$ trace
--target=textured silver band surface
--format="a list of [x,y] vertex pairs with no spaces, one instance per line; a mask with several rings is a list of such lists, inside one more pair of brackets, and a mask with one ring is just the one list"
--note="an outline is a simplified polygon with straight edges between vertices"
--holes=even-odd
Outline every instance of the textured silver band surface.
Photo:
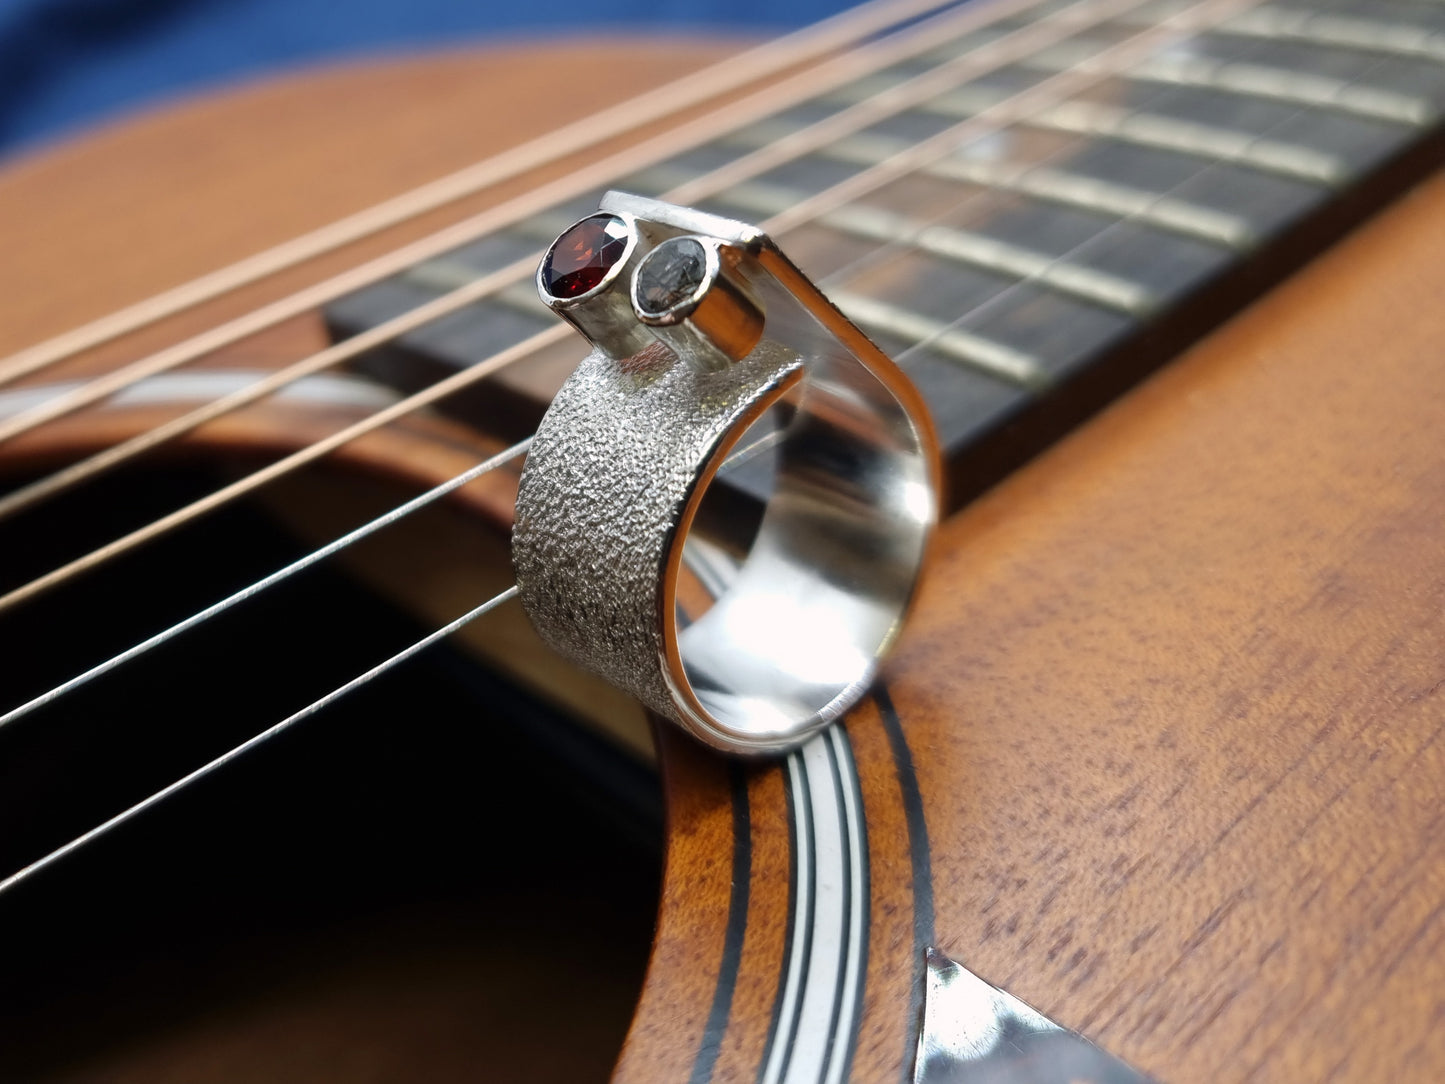
[[529,452],[513,537],[514,561],[528,614],[553,647],[632,693],[654,710],[676,719],[672,692],[658,663],[665,655],[661,619],[664,568],[700,470],[738,425],[802,370],[797,356],[776,348],[763,349],[725,371],[700,373],[672,358],[651,369],[627,370],[600,350],[588,356],[553,402]]
[[[533,440],[521,481],[512,551],[522,603],[542,637],[562,654],[601,675],[713,746],[731,752],[773,752],[792,747],[847,709],[868,686],[908,607],[938,512],[938,459],[930,425],[911,383],[752,226],[649,200],[609,192],[601,207],[630,230],[626,251],[600,282],[573,298],[552,297],[540,273],[544,299],[591,338],[595,347],[556,396]],[[776,436],[774,487],[755,534],[728,568],[706,605],[679,614],[679,590],[687,596],[693,524],[708,484],[728,455],[749,445],[748,427],[771,408],[784,419]],[[674,316],[643,322],[633,275],[659,245],[678,237],[700,238],[709,246],[708,279]],[[742,311],[760,315],[756,342],[734,335]],[[707,299],[725,290],[728,309]]]

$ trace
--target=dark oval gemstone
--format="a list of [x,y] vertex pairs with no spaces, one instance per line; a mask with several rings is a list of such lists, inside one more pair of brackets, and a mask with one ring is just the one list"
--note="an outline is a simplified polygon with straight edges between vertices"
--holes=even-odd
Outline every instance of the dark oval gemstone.
[[691,238],[675,238],[657,247],[640,265],[636,274],[636,294],[638,305],[645,314],[657,315],[665,312],[693,295],[706,276],[706,253],[702,244]]
[[625,222],[614,214],[600,214],[585,219],[568,229],[555,241],[544,262],[542,272],[542,285],[552,297],[565,299],[577,297],[595,288],[609,271],[623,256],[627,247],[629,232]]

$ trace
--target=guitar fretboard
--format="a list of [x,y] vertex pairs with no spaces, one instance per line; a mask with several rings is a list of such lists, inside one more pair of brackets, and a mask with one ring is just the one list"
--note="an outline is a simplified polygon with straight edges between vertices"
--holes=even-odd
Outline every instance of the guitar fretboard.
[[[1177,2],[1079,5],[1045,0],[963,34],[934,41],[862,79],[830,88],[605,185],[665,198],[769,148],[800,148],[696,201],[703,208],[756,223],[815,202],[823,209],[778,233],[779,244],[914,378],[931,406],[950,464],[955,502],[974,493],[1191,340],[1352,223],[1382,190],[1403,188],[1432,154],[1445,101],[1445,3],[1338,0],[1244,6],[1194,32],[1170,32],[1170,25],[1199,5]],[[334,304],[326,315],[335,335],[349,336],[501,269],[535,259],[561,228],[595,209],[603,188],[596,187]],[[361,371],[408,391],[525,342],[556,324],[524,276],[490,296],[363,358]],[[450,408],[510,436],[531,431],[555,388],[586,349],[580,341],[539,351]],[[855,197],[828,200],[861,177],[957,130],[957,143]],[[742,458],[723,477],[746,492],[768,485],[766,457]],[[1044,47],[1009,52],[1012,43],[1070,17]],[[1120,49],[1152,30],[1155,40],[1120,64]],[[1083,83],[1066,94],[1046,93],[1062,75]],[[848,124],[861,105],[872,109],[864,124]],[[1018,117],[989,121],[1022,100]]]

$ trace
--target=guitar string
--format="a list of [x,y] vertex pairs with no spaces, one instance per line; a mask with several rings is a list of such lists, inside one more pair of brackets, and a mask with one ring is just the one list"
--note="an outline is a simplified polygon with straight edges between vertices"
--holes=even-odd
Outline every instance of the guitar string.
[[[0,882],[0,894],[90,842],[265,741],[426,649],[476,618],[517,595],[515,584],[476,608],[247,741],[25,867]],[[493,458],[390,512],[217,605],[228,608],[408,514],[524,452],[531,437]],[[206,616],[199,615],[160,635],[166,639],[200,623]],[[114,660],[116,666],[164,640],[157,638]],[[100,673],[86,674],[56,692],[56,696]],[[1,726],[12,716],[0,717]]]
[[[368,332],[364,338],[349,340],[274,372],[248,389],[239,390],[221,402],[210,404],[0,498],[0,518],[12,514],[225,413],[263,397],[293,381],[346,360],[368,348],[394,338],[530,276],[537,258],[531,255]],[[19,413],[0,426],[0,440],[8,439],[98,401],[140,380],[185,363],[196,356],[199,344],[209,348],[233,336],[224,328],[198,337],[89,382]],[[581,185],[573,177],[564,179],[565,194],[549,188],[530,194],[522,208],[503,205],[475,232],[467,222],[462,231],[449,230],[447,249],[470,240],[525,212],[549,205],[562,195],[614,179],[626,167],[651,165],[651,155],[639,162],[629,153],[622,162],[607,161],[588,171]],[[386,260],[392,270],[410,265],[430,253],[424,253],[408,248]],[[249,328],[270,320],[271,314],[264,310],[244,319]],[[845,111],[861,125],[879,110]]]
[[[560,324],[466,370],[462,371],[298,452],[34,579],[0,596],[0,613],[14,607],[58,585],[308,463],[391,420],[487,376],[544,346],[567,338],[570,331]],[[1056,85],[1085,84],[1108,77],[1108,66],[1100,62],[1087,74],[1063,73],[954,126],[927,142],[935,155],[941,155],[978,128],[990,131],[999,123],[993,113],[1008,111],[1017,99],[1048,98],[1048,90]],[[1175,17],[1182,26],[1185,13],[1194,16],[1220,9],[1229,10],[1257,0],[1209,0]],[[1125,40],[1110,52],[1142,48],[1162,34],[1178,32],[1172,23],[1168,31],[1157,27]],[[880,184],[899,174],[887,162],[852,179],[875,176]],[[1117,6],[1126,7],[1140,0],[1130,0]],[[820,207],[820,201],[812,200],[809,206]],[[344,343],[332,349],[341,351]]]
[[411,658],[480,617],[517,596],[519,590],[514,586],[498,594],[317,700],[106,820],[84,833],[18,870],[0,881],[0,896],[57,862],[156,805],[172,795],[229,763]]
[[534,340],[562,341],[573,332],[561,322],[556,327],[401,400],[325,438],[303,448],[91,552],[0,596],[0,612],[8,610],[63,582],[213,510],[318,459],[345,444],[490,375],[528,353]]
[[[502,458],[491,460],[432,490],[322,549],[283,571],[266,578],[131,649],[106,661],[0,717],[0,727],[30,712],[131,659],[218,614],[246,598],[379,529],[412,510],[446,493],[524,451],[531,441],[527,440],[502,453]],[[744,458],[764,442],[756,441],[728,457],[729,464]],[[886,246],[858,263],[868,262],[884,257],[893,247],[901,247],[902,241],[893,246]],[[997,301],[1030,280],[1024,279],[1006,289]],[[970,316],[989,308],[987,304],[970,311]],[[855,264],[836,273],[841,276],[854,270]],[[1158,198],[1166,198],[1169,192],[1162,192]],[[1130,220],[1128,215],[1121,222]]]
[[[279,571],[97,666],[0,716],[0,728],[178,635],[324,558],[346,547],[525,452],[533,439],[529,437],[489,460],[434,488]],[[972,309],[960,320],[974,317],[1005,301],[1009,295],[1025,286],[1036,275],[1015,282],[987,302]],[[903,241],[883,248],[836,272],[834,278],[853,273],[859,265],[886,258],[888,252],[903,246]],[[747,457],[767,443],[770,438],[763,438],[743,447],[729,456],[724,468]],[[1101,235],[1082,240],[1055,259],[1062,261]],[[1141,209],[1106,227],[1105,234],[1138,217]],[[1287,116],[1275,122],[1271,129],[1289,123]],[[1158,199],[1168,198],[1173,188],[1158,193]],[[1268,138],[1268,129],[1258,138]],[[1177,187],[1190,183],[1184,179]]]
[[[950,322],[941,324],[932,339],[966,324],[977,324],[993,310],[1002,308],[1025,287],[1043,280],[1050,268],[1073,260],[1091,246],[1102,244],[1109,235],[1130,224],[1146,219],[1152,204],[1168,200],[1194,183],[1202,172],[1227,160],[1217,156],[1204,160],[1200,170],[1152,193],[1151,201],[1120,214],[1097,233],[1087,236],[1050,258],[1047,264],[1009,283]],[[832,272],[820,281],[826,295],[833,296],[835,285],[896,257],[910,247],[908,237],[902,237],[862,256]],[[782,433],[774,431],[731,454],[720,469],[720,473],[779,438]],[[1278,130],[1284,129],[1305,112],[1302,108],[1277,118],[1250,138],[1250,144],[1266,141]],[[910,345],[893,357],[895,361],[907,360],[914,352],[926,349],[930,341],[926,339]],[[951,219],[966,202],[945,213]],[[1242,6],[1252,6],[1264,0],[1247,0]],[[1362,74],[1360,81],[1372,71],[1373,67]],[[1040,160],[1045,164],[1052,159]]]
[[[926,24],[910,30],[908,40],[889,49],[864,48],[789,81],[733,103],[704,117],[645,141],[365,263],[97,377],[18,414],[0,425],[0,442],[89,406],[143,379],[166,372],[384,278],[590,190],[632,170],[703,143],[717,134],[776,113],[784,107],[935,47],[940,28]],[[1037,6],[1046,0],[1004,0],[995,12]],[[951,17],[958,27],[975,26],[981,21],[975,12]],[[1095,0],[1075,0],[1068,11]]]
[[805,63],[933,11],[953,6],[958,0],[876,0],[742,52],[529,141],[294,238],[0,359],[1,385],[250,284],[306,262],[611,139]]
[[[958,36],[1006,17],[1018,10],[1040,4],[1044,0],[999,0],[982,9],[951,10],[877,41],[870,42],[642,142],[591,167],[585,168],[415,241],[389,254],[287,295],[242,318],[235,319],[115,371],[112,378],[160,372],[269,327],[456,246],[505,223],[498,220],[505,208],[517,218],[582,192],[597,183],[589,179],[601,168],[627,170],[626,154],[654,157],[687,147],[713,134],[777,111],[780,100],[786,105],[806,99],[817,87],[846,83],[933,48],[941,36]],[[0,428],[0,441],[12,434]]]
[[[524,453],[533,439],[528,437],[484,463],[428,491],[289,566],[127,651],[0,717],[0,727],[185,631],[320,560],[389,525],[404,516]],[[1081,241],[1056,257],[1056,261],[1065,259],[1143,214],[1145,209],[1141,208],[1113,222],[1099,234]],[[1012,284],[983,304],[971,309],[964,319],[972,319],[1005,301],[1008,295],[1021,288],[1031,280],[1026,278]],[[901,246],[892,244],[837,271],[836,278],[851,274],[859,264],[873,263],[886,256],[887,250]],[[745,446],[728,457],[723,469],[755,452],[777,434],[770,435]],[[1298,110],[1276,120],[1255,138],[1267,139],[1275,129],[1284,127],[1303,112]],[[1166,199],[1174,189],[1160,191],[1155,198]],[[1178,182],[1177,188],[1189,184],[1188,179]]]
[[[263,379],[0,497],[0,520],[21,511],[223,415],[265,397],[299,379],[336,365],[530,277],[541,254],[540,250],[362,333],[272,373]],[[832,141],[840,131],[846,136],[879,119],[886,109],[871,102],[872,109],[847,110],[818,125],[813,125],[778,143],[784,149],[753,153],[733,164],[747,163],[746,175],[754,175]],[[0,440],[17,435],[116,392],[120,379],[109,379],[103,384],[92,382],[20,414],[0,428]],[[979,67],[992,68],[1010,62],[1014,55],[1035,50],[1031,39],[1000,55],[989,53],[989,60],[974,60],[967,75],[955,70],[951,83],[977,77]],[[932,95],[939,88],[910,79],[905,94],[889,98],[893,111]],[[688,183],[708,182],[708,195],[733,183],[741,174],[715,171]],[[690,203],[697,190],[692,189],[684,196],[679,189],[666,195]],[[843,124],[829,124],[845,117]]]
[[[436,644],[477,619],[518,596],[519,588],[514,584],[435,631],[259,733],[0,880],[0,896],[192,784],[209,775]],[[174,626],[86,672],[0,718],[1,727],[129,661],[292,576],[523,454],[533,439],[529,437],[487,461],[438,486]]]
[[[486,277],[270,376],[257,385],[239,391],[53,475],[0,500],[0,515],[12,513],[226,412],[258,398],[302,376],[338,362],[420,326],[494,289],[498,280],[529,271],[535,260],[529,259]],[[915,156],[920,161],[947,153],[974,135],[974,130],[992,131],[1012,115],[1031,107],[1035,96],[1049,102],[1054,91],[1072,89],[1110,76],[1107,66],[1099,63],[1089,74],[1063,73],[951,128],[927,142],[926,152]],[[163,518],[0,597],[0,612],[142,543],[218,505],[212,498],[205,498],[194,505]],[[913,157],[902,167],[885,164],[858,175],[836,203],[855,198],[854,192],[870,189],[906,173]],[[567,336],[560,326],[520,343],[509,352],[506,365]],[[455,375],[466,382],[489,375],[501,367],[495,358],[487,360],[484,372],[474,368]],[[1124,42],[1142,48],[1161,32],[1158,28]],[[288,460],[288,470],[303,465],[315,457],[304,450]],[[249,491],[238,484],[225,490],[227,500]],[[807,205],[820,213],[827,203],[820,197]],[[764,158],[757,168],[772,168],[775,158]],[[278,475],[264,472],[257,485]],[[1116,47],[1115,51],[1121,59],[1133,54]],[[697,182],[689,182],[690,195],[698,194]],[[737,174],[724,178],[730,184]],[[1131,7],[1137,0],[1119,5]]]
[[22,716],[180,634],[322,559],[390,524],[402,516],[440,497],[500,464],[514,458],[526,449],[525,441],[491,460],[430,491],[265,579],[182,622],[18,708],[0,719],[0,726]]
[[[153,449],[217,419],[278,392],[303,379],[334,366],[456,310],[454,306],[430,302],[282,368],[253,383],[216,398],[196,408],[0,497],[0,520],[4,520],[136,458]],[[466,301],[489,294],[496,285],[497,275],[488,275],[474,281],[461,291]]]
[[[1231,14],[1240,9],[1255,6],[1263,0],[1202,0],[1187,9],[1096,53],[1089,65],[1063,71],[1009,97],[995,107],[991,107],[907,148],[875,166],[853,175],[769,218],[768,229],[779,233],[799,227],[890,182],[895,181],[997,130],[1002,124],[1015,123],[1029,115],[1121,73],[1142,56],[1158,48],[1159,42]],[[705,185],[696,180],[680,186],[668,195],[678,202],[689,203],[711,195],[712,176]],[[1139,6],[1135,0],[1125,0],[1117,6],[1123,12]],[[1111,13],[1096,25],[1114,17]]]
[[0,729],[202,624],[387,527],[415,511],[427,506],[525,454],[534,438],[528,437],[475,466],[409,500],[274,572],[37,696],[0,716]]
[[[1148,212],[1149,204],[1122,214],[1096,234],[1088,236],[1049,259],[1046,265],[1009,283],[950,322],[940,324],[930,337],[915,342],[891,357],[902,366],[914,355],[927,350],[933,341],[967,324],[979,324],[992,312],[1003,309],[1026,288],[1040,281],[1050,268],[1071,260],[1089,247],[1103,242],[1108,235],[1129,224],[1140,221]],[[906,249],[908,242],[905,238],[880,247],[832,272],[818,283],[826,296],[835,297],[842,292],[834,285],[884,263]],[[726,458],[719,470],[720,475],[778,444],[784,436],[784,430],[776,429],[739,447]],[[1199,175],[1195,174],[1154,193],[1152,202],[1163,201],[1190,185]],[[1277,121],[1257,138],[1263,138],[1271,131],[1288,123],[1297,113]],[[955,208],[946,213],[951,217],[959,210]],[[1209,164],[1217,164],[1221,159],[1215,159]]]

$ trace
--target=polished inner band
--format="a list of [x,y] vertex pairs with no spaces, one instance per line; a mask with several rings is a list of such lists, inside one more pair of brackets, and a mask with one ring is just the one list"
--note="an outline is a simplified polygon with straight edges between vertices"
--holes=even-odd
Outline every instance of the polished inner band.
[[[908,380],[753,227],[636,197],[609,194],[602,209],[626,221],[631,247],[590,290],[558,299],[539,275],[544,299],[586,333],[596,346],[554,400],[533,442],[521,482],[513,547],[522,603],[543,638],[566,656],[599,673],[716,748],[732,752],[771,752],[789,748],[845,711],[869,685],[909,606],[937,514],[938,459],[928,418]],[[729,560],[692,531],[708,485],[728,456],[750,451],[748,427],[768,412],[779,425],[769,443],[776,465],[773,489],[750,545]],[[661,320],[639,309],[633,275],[651,252],[676,237],[692,237],[708,247],[708,280]],[[712,604],[687,616],[677,603],[700,583],[711,588]]]

